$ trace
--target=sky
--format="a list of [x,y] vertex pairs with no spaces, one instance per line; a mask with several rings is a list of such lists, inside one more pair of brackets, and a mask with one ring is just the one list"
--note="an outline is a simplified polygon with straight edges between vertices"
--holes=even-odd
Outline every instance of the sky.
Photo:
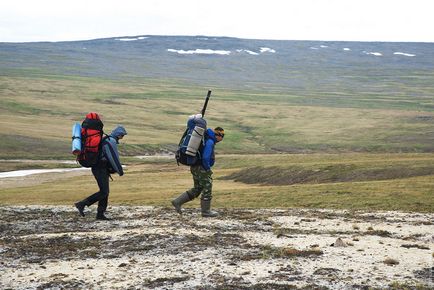
[[434,19],[433,15],[434,1],[428,0],[250,0],[73,0],[0,0],[0,42],[62,41],[83,40],[100,38],[148,35],[189,35],[222,36],[257,39],[311,40],[336,41],[377,41],[434,42]]

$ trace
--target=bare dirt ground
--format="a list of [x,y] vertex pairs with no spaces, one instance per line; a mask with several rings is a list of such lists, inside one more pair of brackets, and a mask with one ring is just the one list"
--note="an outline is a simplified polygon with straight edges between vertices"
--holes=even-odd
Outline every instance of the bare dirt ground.
[[377,289],[381,288],[404,289],[433,289],[434,214],[387,212],[375,212],[292,209],[220,209],[222,216],[214,219],[202,218],[198,209],[187,209],[181,217],[172,208],[109,206],[110,214],[114,221],[95,221],[95,208],[90,208],[86,217],[79,217],[74,207],[58,206],[2,206],[0,212],[0,289],[300,289]]

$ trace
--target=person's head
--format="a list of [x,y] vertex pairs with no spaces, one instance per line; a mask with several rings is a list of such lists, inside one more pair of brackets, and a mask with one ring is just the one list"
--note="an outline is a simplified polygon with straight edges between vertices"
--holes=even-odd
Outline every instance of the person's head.
[[219,142],[223,140],[225,134],[224,129],[220,127],[216,127],[215,129],[214,127],[214,131],[216,138],[217,142]]
[[123,126],[119,125],[111,132],[111,134],[110,135],[115,138],[119,140],[123,138],[126,134],[127,136],[127,132]]

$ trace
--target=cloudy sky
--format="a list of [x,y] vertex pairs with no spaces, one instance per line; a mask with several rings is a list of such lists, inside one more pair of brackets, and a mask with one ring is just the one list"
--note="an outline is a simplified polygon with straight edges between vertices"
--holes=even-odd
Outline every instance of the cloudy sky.
[[244,38],[302,40],[392,41],[434,42],[434,19],[433,15],[434,1],[428,0],[246,0],[78,0],[2,0],[0,8],[0,42],[55,41],[78,40],[112,37],[146,35],[192,35],[225,36]]

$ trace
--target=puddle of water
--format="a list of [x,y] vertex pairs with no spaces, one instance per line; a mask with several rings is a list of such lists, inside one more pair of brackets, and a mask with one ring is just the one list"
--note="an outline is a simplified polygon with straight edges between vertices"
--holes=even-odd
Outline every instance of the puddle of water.
[[142,159],[167,159],[174,158],[175,155],[173,154],[168,154],[166,155],[144,155],[134,156],[135,158]]
[[22,177],[35,174],[48,173],[58,173],[76,171],[85,170],[89,170],[89,168],[72,168],[67,169],[63,168],[64,169],[38,169],[20,170],[5,172],[0,172],[0,178],[21,177]]
[[71,164],[77,164],[77,161],[75,160],[42,160],[24,159],[0,159],[0,162],[11,163],[52,163]]

